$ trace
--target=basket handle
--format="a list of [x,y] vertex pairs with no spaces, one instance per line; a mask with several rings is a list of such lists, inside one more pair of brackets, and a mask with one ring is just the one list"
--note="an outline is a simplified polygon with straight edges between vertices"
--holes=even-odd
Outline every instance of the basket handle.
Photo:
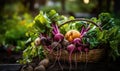
[[77,19],[67,21],[58,26],[59,28],[65,24],[72,22],[79,21],[85,21],[91,23],[97,27],[98,27],[101,32],[102,30],[102,28],[94,22],[88,19],[81,18],[77,18]]

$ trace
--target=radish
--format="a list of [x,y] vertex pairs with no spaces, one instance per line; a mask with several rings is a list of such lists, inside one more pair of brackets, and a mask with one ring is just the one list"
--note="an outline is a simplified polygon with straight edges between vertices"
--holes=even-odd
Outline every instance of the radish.
[[62,41],[64,38],[65,37],[61,34],[59,33],[55,35],[54,38],[55,41]]
[[78,47],[77,48],[80,53],[80,59],[82,56],[82,51],[83,47],[80,46]]
[[85,26],[83,25],[80,33],[83,34],[85,29]]
[[54,49],[57,53],[58,54],[52,53],[55,54],[56,55],[56,59],[54,63],[51,67],[55,67],[53,66],[57,63],[55,62],[58,61],[59,65],[63,71],[63,68],[60,63],[59,60],[61,55],[62,45],[59,43],[64,40],[64,35],[60,33],[60,32],[57,25],[53,23],[52,25],[53,29],[52,28],[53,39],[53,43],[51,43],[50,47],[52,47],[52,49],[50,51],[51,54],[53,51]]
[[40,37],[41,41],[40,39],[42,45],[46,45],[47,39],[46,37],[42,36]]
[[56,51],[59,51],[62,47],[62,45],[58,42],[53,42],[51,45],[52,49]]
[[76,46],[81,44],[81,39],[79,38],[75,38],[72,43],[76,45]]
[[84,49],[86,56],[86,63],[87,61],[87,55],[89,51],[89,49],[87,48]]
[[42,34],[40,34],[40,43],[45,46],[49,46],[50,45],[52,41],[51,42],[51,38],[46,35]]
[[[55,62],[53,64],[50,68],[53,68],[55,65],[58,60],[58,63],[62,71],[63,71],[63,68],[59,60],[60,60],[61,55],[61,51],[62,49],[59,50],[60,52],[57,51]],[[58,51],[58,48],[57,49]]]
[[65,48],[70,44],[68,40],[64,39],[61,43],[63,49],[67,49]]
[[71,56],[73,52],[75,49],[75,45],[73,44],[71,44],[67,46],[67,50],[70,52],[69,55],[70,68],[69,71],[71,71],[72,66],[71,61]]
[[54,41],[57,41],[58,42],[63,40],[64,39],[64,35],[60,33],[60,32],[57,25],[56,24],[52,24],[53,29],[52,32],[54,36]]
[[[70,71],[72,66],[71,64],[71,56],[74,50],[75,51],[78,50],[81,54],[80,54],[80,59],[82,55],[82,49],[83,49],[83,47],[86,47],[87,45],[82,43],[82,39],[84,35],[87,33],[87,31],[90,29],[90,26],[87,27],[87,29],[85,28],[85,26],[82,27],[82,29],[80,33],[81,34],[79,38],[76,38],[72,41],[72,44],[71,44],[67,46],[67,49],[69,51]],[[88,52],[88,49],[87,48],[85,48],[85,51],[86,53]],[[77,68],[77,62],[75,61],[75,63]],[[75,60],[76,60],[76,54],[75,54]],[[86,60],[87,60],[87,54],[86,54]],[[77,46],[75,47],[75,46]],[[86,62],[87,63],[87,61]],[[77,48],[76,47],[77,47]]]
[[90,26],[89,25],[86,29],[84,25],[83,24],[81,32],[81,38],[90,30]]
[[60,54],[58,58],[58,62],[61,69],[63,71],[63,68],[59,60],[60,60],[61,54],[61,48],[60,50]]

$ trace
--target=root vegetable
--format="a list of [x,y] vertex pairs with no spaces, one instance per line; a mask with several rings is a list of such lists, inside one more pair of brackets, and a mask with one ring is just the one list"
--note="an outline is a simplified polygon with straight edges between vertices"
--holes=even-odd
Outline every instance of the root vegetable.
[[87,52],[90,50],[87,48],[85,48],[84,51]]
[[80,59],[82,56],[82,51],[83,47],[79,47],[81,46],[77,47],[77,48],[80,53]]
[[68,53],[69,52],[73,52],[75,48],[75,45],[73,44],[71,44],[67,46]]
[[61,49],[62,47],[62,45],[58,42],[53,42],[51,45],[51,46],[53,49],[53,50],[57,51]]
[[58,42],[63,40],[64,39],[64,35],[60,33],[60,32],[57,25],[56,24],[52,24],[53,29],[52,32],[54,36],[54,41],[57,41]]
[[82,44],[81,43],[81,39],[80,38],[76,38],[73,40],[73,44],[78,45]]
[[50,63],[49,60],[50,59],[44,59],[40,61],[39,65],[44,65],[42,66],[48,67],[49,63]]
[[69,70],[71,70],[72,66],[71,61],[71,56],[73,52],[75,49],[75,45],[71,44],[67,46],[67,50],[69,51],[69,56],[70,68]]
[[35,45],[37,46],[41,45],[40,44],[41,39],[39,37],[35,39]]
[[33,67],[30,65],[24,65],[21,69],[21,71],[33,71]]
[[69,31],[65,34],[65,38],[70,42],[71,42],[76,38],[80,38],[81,35],[79,31],[75,30],[71,30]]
[[90,30],[90,26],[89,25],[86,29],[85,26],[82,26],[82,29],[80,33],[81,33],[81,38],[86,35],[86,33]]
[[42,65],[35,67],[34,71],[46,71],[45,67]]
[[41,42],[42,45],[46,45],[47,44],[46,41],[47,43],[47,38],[43,36],[41,38],[40,36]]
[[59,33],[55,35],[54,38],[55,41],[60,41],[64,39],[64,36],[61,34]]
[[70,44],[68,40],[64,39],[61,43],[63,48],[65,48]]

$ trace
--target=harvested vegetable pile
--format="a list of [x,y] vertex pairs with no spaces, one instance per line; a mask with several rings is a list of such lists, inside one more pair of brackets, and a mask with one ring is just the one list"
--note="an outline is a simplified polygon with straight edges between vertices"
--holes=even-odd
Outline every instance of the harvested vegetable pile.
[[[32,45],[28,45],[28,48],[24,50],[23,55],[23,60],[20,60],[21,63],[26,63],[31,62],[33,58],[38,56],[41,59],[46,58],[48,54],[52,56],[53,55],[57,56],[53,58],[57,59],[55,60],[55,64],[57,60],[59,64],[62,70],[64,70],[63,69],[59,61],[62,55],[63,51],[64,51],[69,54],[70,69],[71,71],[72,64],[71,66],[72,60],[72,54],[80,54],[80,57],[83,57],[81,56],[85,54],[86,63],[87,61],[87,56],[90,50],[97,49],[106,49],[106,47],[111,49],[114,54],[113,56],[117,55],[118,56],[120,55],[117,49],[119,41],[116,41],[116,45],[115,49],[112,42],[117,38],[113,38],[113,40],[109,40],[112,39],[110,36],[120,36],[118,33],[119,33],[119,30],[117,26],[112,27],[110,27],[114,25],[112,21],[113,21],[109,14],[107,13],[106,13],[99,15],[99,19],[95,18],[87,19],[76,19],[73,17],[68,17],[61,15],[60,15],[54,10],[49,11],[51,12],[47,12],[45,13],[41,11],[35,18],[33,22],[33,26],[26,34],[31,38],[28,38],[32,40],[28,41]],[[77,62],[76,58],[78,58],[75,55],[75,62]],[[120,39],[120,37],[116,37],[119,39]],[[110,44],[110,46],[108,46],[106,45]],[[110,31],[111,29],[111,33]],[[94,55],[93,57],[95,57]],[[107,23],[109,24],[106,24]],[[113,29],[114,28],[116,29]]]

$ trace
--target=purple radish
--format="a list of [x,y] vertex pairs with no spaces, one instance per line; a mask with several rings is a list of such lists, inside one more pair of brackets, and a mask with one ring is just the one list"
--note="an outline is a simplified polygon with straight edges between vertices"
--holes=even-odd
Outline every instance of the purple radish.
[[40,40],[41,44],[45,46],[49,46],[50,45],[52,41],[51,42],[51,38],[44,34],[40,34]]
[[85,26],[83,25],[80,33],[83,34],[84,30],[85,30]]
[[85,48],[84,51],[87,52],[90,50],[87,48]]
[[58,58],[58,62],[61,69],[63,71],[63,68],[59,60],[60,60],[61,54],[61,50],[60,48],[60,53]]
[[64,35],[60,33],[59,29],[58,28],[57,24],[53,23],[52,25],[53,29],[52,28],[53,40],[56,41],[51,44],[52,50],[50,51],[56,50],[57,54],[54,55],[56,55],[56,59],[53,65],[52,64],[52,68],[56,63],[56,61],[58,61],[60,68],[61,66],[62,71],[63,71],[63,67],[61,65],[59,61],[61,54],[62,46],[59,42],[63,41],[64,37]]
[[62,71],[63,71],[63,68],[59,60],[60,60],[61,54],[61,48],[59,53],[58,50],[56,56],[55,61],[51,67],[49,68],[53,68],[55,65],[58,60],[58,63]]
[[75,45],[73,44],[71,44],[67,46],[67,50],[69,51],[69,57],[70,67],[69,71],[71,71],[72,66],[71,61],[71,56],[73,52],[75,49]]
[[86,29],[85,26],[82,26],[81,34],[81,38],[90,30],[90,26],[89,25]]
[[78,47],[77,48],[80,53],[80,59],[82,56],[82,51],[83,47],[80,46]]
[[84,49],[86,56],[86,63],[87,61],[87,55],[89,51],[89,49],[87,48]]
[[60,32],[57,25],[56,24],[52,24],[53,30],[52,29],[52,33],[54,36],[54,41],[60,42],[61,41],[64,39],[64,35],[60,33]]
[[81,43],[81,39],[79,38],[75,38],[72,43],[76,45],[79,45]]
[[69,51],[70,53],[74,51],[75,47],[75,45],[73,44],[71,44],[67,46],[68,53]]
[[57,33],[54,37],[54,41],[57,41],[58,42],[63,40],[64,38],[63,34],[58,33],[58,35]]

